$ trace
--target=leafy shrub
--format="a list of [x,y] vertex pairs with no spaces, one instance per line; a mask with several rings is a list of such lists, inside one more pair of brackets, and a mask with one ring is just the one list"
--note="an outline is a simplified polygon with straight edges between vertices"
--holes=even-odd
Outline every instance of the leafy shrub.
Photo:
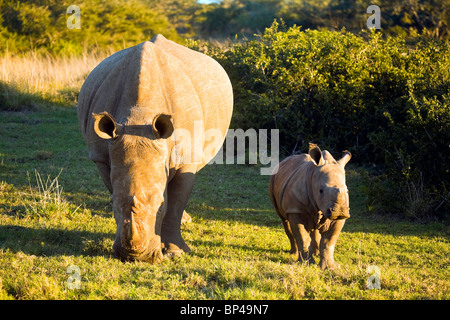
[[[383,153],[385,158],[386,173],[403,195],[403,210],[408,216],[423,220],[440,213],[439,209],[443,212],[448,211],[450,190],[448,183],[450,179],[449,159],[450,127],[450,94],[445,94],[439,99],[435,96],[431,98],[423,96],[419,100],[412,92],[409,100],[404,122],[397,122],[391,119],[386,127],[372,133],[370,138],[376,149]],[[377,201],[381,199],[369,193],[371,200]]]

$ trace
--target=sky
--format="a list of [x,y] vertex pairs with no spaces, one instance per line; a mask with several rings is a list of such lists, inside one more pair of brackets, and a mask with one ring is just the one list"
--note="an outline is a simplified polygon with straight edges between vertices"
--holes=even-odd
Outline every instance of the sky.
[[198,0],[197,2],[202,4],[206,4],[217,3],[221,2],[221,0]]

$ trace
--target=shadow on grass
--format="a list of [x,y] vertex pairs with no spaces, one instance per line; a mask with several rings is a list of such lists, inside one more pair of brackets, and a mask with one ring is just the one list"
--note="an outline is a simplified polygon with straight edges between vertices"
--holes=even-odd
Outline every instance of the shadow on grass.
[[76,105],[77,98],[79,93],[79,90],[71,88],[67,88],[58,91],[58,94],[53,97],[45,97],[41,94],[26,92],[19,89],[16,85],[0,81],[0,111],[36,111],[43,107],[53,106],[58,105],[56,106]]
[[48,105],[50,102],[44,99],[41,95],[33,94],[19,91],[16,86],[0,81],[0,111],[36,111],[39,107],[44,105]]
[[12,225],[0,225],[0,248],[9,250],[13,252],[23,252],[30,255],[45,256],[60,256],[64,255],[85,256],[103,256],[112,257],[112,246],[114,235],[107,233],[96,233],[84,231],[57,229],[35,228]]
[[[192,246],[193,252],[192,254],[202,258],[212,258],[217,257],[217,247],[229,248],[234,251],[241,252],[243,256],[249,257],[258,256],[265,256],[269,260],[276,262],[280,262],[279,252],[280,254],[280,248],[268,248],[264,247],[264,244],[247,245],[247,244],[225,244],[210,240],[205,240],[200,238],[192,240],[189,244]],[[206,253],[199,252],[194,249],[197,247],[202,247],[211,248],[211,251]],[[288,259],[282,262],[287,262],[290,260]]]

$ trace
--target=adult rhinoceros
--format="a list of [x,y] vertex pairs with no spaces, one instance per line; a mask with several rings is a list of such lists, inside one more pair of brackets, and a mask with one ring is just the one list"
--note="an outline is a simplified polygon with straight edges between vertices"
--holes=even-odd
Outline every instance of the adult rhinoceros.
[[231,117],[233,101],[231,84],[226,73],[220,65],[210,57],[177,44],[158,35],[151,40],[113,54],[98,65],[87,78],[79,94],[78,111],[79,124],[89,151],[89,158],[95,162],[105,184],[112,194],[112,202],[117,228],[113,249],[115,256],[123,260],[140,260],[154,263],[161,261],[163,252],[172,255],[190,251],[180,233],[181,219],[193,187],[196,173],[214,157],[224,141]]

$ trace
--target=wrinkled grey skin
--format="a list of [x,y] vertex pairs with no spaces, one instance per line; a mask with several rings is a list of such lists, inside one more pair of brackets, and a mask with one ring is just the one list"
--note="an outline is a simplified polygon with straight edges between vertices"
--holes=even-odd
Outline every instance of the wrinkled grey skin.
[[[116,236],[113,248],[115,256],[123,260],[140,260],[155,263],[161,261],[163,253],[173,255],[191,251],[181,236],[180,227],[184,210],[194,185],[195,175],[216,154],[223,142],[231,119],[233,98],[231,84],[227,75],[221,66],[208,56],[181,46],[158,35],[151,40],[113,54],[97,66],[87,78],[80,92],[78,107],[78,118],[81,130],[89,150],[89,156],[96,164],[104,183],[112,194],[112,204],[117,227]],[[207,131],[215,130],[212,138],[204,136]],[[193,154],[200,151],[200,159]]]
[[346,219],[350,217],[348,191],[345,180],[345,172],[344,167],[351,157],[350,152],[344,150],[344,156],[337,162],[328,151],[321,151],[317,145],[310,143],[309,154],[303,154],[291,156],[283,160],[279,165],[277,173],[270,177],[269,195],[277,213],[281,219],[287,235],[290,241],[292,254],[298,254],[298,261],[314,263],[313,255],[320,255],[319,265],[322,269],[329,268],[334,268],[338,266],[334,259],[333,255],[336,242]]

